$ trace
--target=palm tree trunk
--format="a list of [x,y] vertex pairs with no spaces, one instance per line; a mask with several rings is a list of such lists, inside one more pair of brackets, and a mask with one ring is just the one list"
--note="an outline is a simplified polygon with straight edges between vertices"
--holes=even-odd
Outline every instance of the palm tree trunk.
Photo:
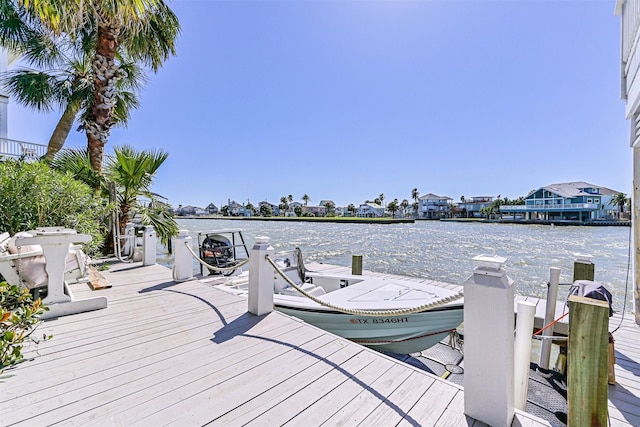
[[69,103],[54,130],[49,141],[47,151],[44,157],[45,160],[49,161],[53,160],[54,156],[63,146],[69,134],[79,110],[79,107],[74,107]]
[[113,112],[116,102],[118,75],[118,65],[115,60],[115,56],[118,45],[118,38],[122,25],[116,22],[107,21],[99,24],[97,37],[98,37],[96,52],[92,64],[94,79],[93,99],[91,104],[89,117],[85,121],[84,125],[87,136],[88,150],[92,167],[94,171],[101,173],[104,154],[104,147],[108,140],[110,130],[113,124]]

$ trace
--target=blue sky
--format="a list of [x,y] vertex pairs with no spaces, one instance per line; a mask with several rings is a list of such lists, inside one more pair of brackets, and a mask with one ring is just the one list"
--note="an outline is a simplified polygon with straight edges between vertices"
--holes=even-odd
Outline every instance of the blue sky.
[[[384,193],[386,201],[410,199],[412,189],[458,199],[482,195],[515,198],[547,184],[582,180],[630,194],[632,186],[629,129],[620,95],[620,20],[613,15],[615,0],[583,1],[399,1],[269,1],[221,1],[175,0],[170,3],[184,28],[177,44],[177,52],[151,80],[142,94],[142,108],[134,113],[127,129],[114,129],[107,148],[126,143],[142,148],[159,148],[170,152],[153,189],[174,204],[205,206],[211,201],[220,207],[229,200],[278,203],[280,197],[291,194],[298,202],[306,192],[314,205],[326,198],[341,206],[360,203]],[[59,115],[30,113],[10,103],[9,138],[46,144]],[[86,146],[85,136],[74,131],[67,143],[71,146]]]

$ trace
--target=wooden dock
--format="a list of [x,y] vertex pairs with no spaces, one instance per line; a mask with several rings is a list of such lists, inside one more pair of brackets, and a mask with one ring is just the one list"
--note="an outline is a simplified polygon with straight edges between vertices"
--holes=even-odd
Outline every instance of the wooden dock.
[[[462,387],[387,356],[348,341],[278,312],[259,317],[247,313],[247,301],[213,288],[206,280],[174,283],[169,268],[118,264],[101,274],[112,284],[111,288],[93,291],[86,285],[73,285],[76,298],[100,295],[109,298],[108,308],[49,320],[39,327],[37,334],[53,334],[53,339],[28,348],[27,361],[3,373],[0,379],[0,422],[3,426],[20,425],[232,425],[369,425],[484,426],[464,415],[464,395]],[[619,384],[610,388],[610,413],[613,426],[640,425],[640,387],[636,380],[639,374],[640,344],[638,327],[627,319],[616,335],[616,374]],[[549,424],[529,414],[517,412],[513,426],[540,426]]]

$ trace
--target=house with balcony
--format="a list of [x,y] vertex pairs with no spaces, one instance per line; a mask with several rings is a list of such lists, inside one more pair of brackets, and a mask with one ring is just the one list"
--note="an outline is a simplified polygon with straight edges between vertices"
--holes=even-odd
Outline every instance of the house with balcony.
[[476,196],[469,199],[461,200],[458,204],[458,210],[461,216],[469,218],[482,217],[481,209],[490,207],[493,202],[494,198],[490,196]]
[[239,204],[238,202],[229,200],[228,205],[228,214],[231,216],[244,216],[248,217],[253,216],[253,211],[245,206],[244,204]]
[[418,202],[418,217],[421,219],[438,219],[449,216],[450,212],[451,212],[449,202],[452,199],[446,196],[440,196],[430,193],[419,197]]
[[[0,84],[0,159],[5,158],[22,158],[26,161],[36,160],[45,154],[47,150],[47,145],[15,140],[8,138],[8,109],[9,97],[4,88]],[[11,65],[19,59],[19,55],[0,46],[0,73],[6,72]]]
[[385,211],[384,207],[376,203],[364,203],[359,206],[357,212],[357,217],[374,218],[380,218],[384,216]]
[[559,221],[577,221],[582,222],[611,219],[618,207],[611,203],[613,196],[619,192],[605,187],[583,182],[572,182],[547,185],[532,192],[525,198],[525,205],[500,205],[500,212],[504,218],[505,215],[526,220]]

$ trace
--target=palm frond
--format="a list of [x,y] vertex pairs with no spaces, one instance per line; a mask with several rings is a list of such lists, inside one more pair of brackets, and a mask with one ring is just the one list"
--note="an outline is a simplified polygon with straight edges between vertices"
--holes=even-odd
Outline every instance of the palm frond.
[[50,165],[53,169],[69,173],[75,178],[85,183],[93,188],[104,188],[104,181],[103,177],[92,169],[87,149],[68,149],[60,151],[56,154]]
[[48,112],[53,109],[53,104],[58,102],[62,95],[59,91],[60,87],[58,84],[57,76],[43,72],[39,72],[28,70],[15,70],[4,73],[0,81],[5,89],[21,104],[34,110]]

